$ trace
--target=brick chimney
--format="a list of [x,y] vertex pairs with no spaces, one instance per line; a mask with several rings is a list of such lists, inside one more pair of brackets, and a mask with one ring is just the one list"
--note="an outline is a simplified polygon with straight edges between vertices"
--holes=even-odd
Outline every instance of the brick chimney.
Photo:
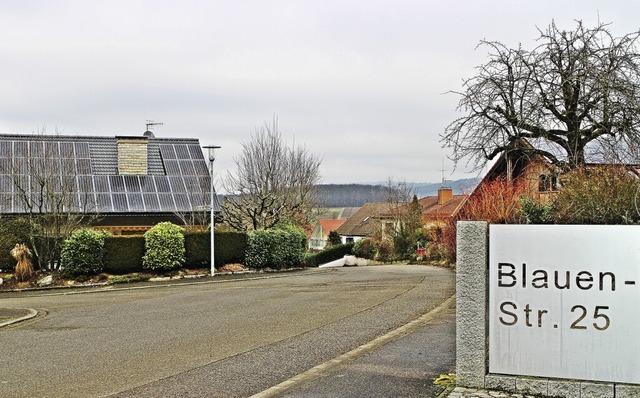
[[117,136],[118,164],[118,173],[122,175],[146,175],[148,171],[148,157],[147,153],[148,141],[148,136],[136,137]]
[[443,205],[453,199],[453,192],[452,188],[447,188],[441,187],[438,191],[438,205]]

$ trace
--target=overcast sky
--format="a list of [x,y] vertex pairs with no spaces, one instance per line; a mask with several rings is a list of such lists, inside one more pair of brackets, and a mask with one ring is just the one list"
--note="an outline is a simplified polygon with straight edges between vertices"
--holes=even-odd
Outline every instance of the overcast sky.
[[348,1],[293,0],[219,1],[58,1],[0,0],[0,133],[28,134],[46,127],[47,134],[94,135],[140,135],[148,118],[165,124],[152,130],[157,137],[197,137],[203,145],[221,145],[215,165],[217,175],[224,174],[256,128],[277,116],[281,133],[289,143],[301,144],[323,159],[321,171],[325,183],[361,183],[383,181],[390,177],[411,182],[439,182],[442,177],[443,161],[446,179],[473,177],[462,163],[456,168],[447,158],[450,150],[442,148],[438,137],[456,116],[457,96],[445,92],[460,89],[463,78],[474,75],[474,67],[488,60],[484,49],[475,50],[480,39],[499,40],[511,46],[533,47],[537,27],[545,28],[553,18],[561,28],[574,29],[576,18],[591,27],[598,21],[614,23],[610,28],[616,36],[640,29],[640,1],[454,1]]

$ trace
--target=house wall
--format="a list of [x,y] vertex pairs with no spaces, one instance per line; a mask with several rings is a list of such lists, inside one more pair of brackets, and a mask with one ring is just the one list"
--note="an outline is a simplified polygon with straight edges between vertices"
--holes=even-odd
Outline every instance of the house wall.
[[341,236],[341,243],[344,244],[350,243],[354,243],[366,238],[367,237],[359,236]]
[[324,232],[321,226],[317,225],[311,235],[309,241],[309,249],[314,250],[320,250],[324,249],[327,243],[327,237]]
[[553,198],[557,191],[558,190],[540,191],[540,176],[543,175],[550,176],[553,174],[549,167],[539,162],[534,161],[527,164],[522,173],[522,174],[516,178],[524,184],[527,195],[532,198],[544,203],[549,203]]

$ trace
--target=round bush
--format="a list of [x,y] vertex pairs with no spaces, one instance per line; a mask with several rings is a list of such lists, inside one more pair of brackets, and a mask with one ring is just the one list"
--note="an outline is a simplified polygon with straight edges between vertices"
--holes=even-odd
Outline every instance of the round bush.
[[89,229],[81,229],[73,233],[64,243],[61,255],[61,267],[64,274],[71,277],[93,275],[101,272],[104,267],[105,257],[104,241],[108,233],[104,231],[97,231]]
[[148,269],[166,271],[177,269],[183,266],[185,262],[185,250],[183,228],[169,222],[161,222],[152,228],[144,234],[145,242],[145,254],[143,258],[143,266]]
[[376,248],[374,242],[368,238],[358,240],[355,244],[353,248],[353,254],[360,258],[369,259],[373,260],[376,253]]

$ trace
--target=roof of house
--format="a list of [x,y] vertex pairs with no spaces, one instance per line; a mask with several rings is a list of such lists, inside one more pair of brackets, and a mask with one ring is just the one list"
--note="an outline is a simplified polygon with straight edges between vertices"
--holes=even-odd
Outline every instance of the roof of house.
[[422,215],[423,221],[434,220],[440,220],[448,218],[453,218],[461,208],[468,195],[453,195],[452,199],[443,204],[438,204],[438,197],[426,197],[419,200],[419,203],[422,205],[423,209]]
[[[14,135],[0,134],[0,213],[18,214],[26,212],[21,190],[33,190],[39,178],[45,177],[54,180],[56,189],[61,189],[60,184],[72,187],[73,201],[77,204],[86,204],[84,208],[89,213],[111,214],[192,212],[207,207],[210,202],[210,174],[198,140],[189,138],[158,138],[149,136],[121,137],[42,135]],[[118,174],[118,140],[123,138],[147,141],[147,174]],[[219,203],[214,195],[214,210],[219,210]]]
[[340,226],[336,230],[340,235],[347,236],[371,236],[375,233],[377,225],[374,222],[374,217],[390,210],[388,203],[368,203],[363,206]]
[[332,219],[322,219],[317,222],[321,225],[321,226],[325,234],[329,234],[332,231],[334,231],[339,227],[346,222],[346,220]]

